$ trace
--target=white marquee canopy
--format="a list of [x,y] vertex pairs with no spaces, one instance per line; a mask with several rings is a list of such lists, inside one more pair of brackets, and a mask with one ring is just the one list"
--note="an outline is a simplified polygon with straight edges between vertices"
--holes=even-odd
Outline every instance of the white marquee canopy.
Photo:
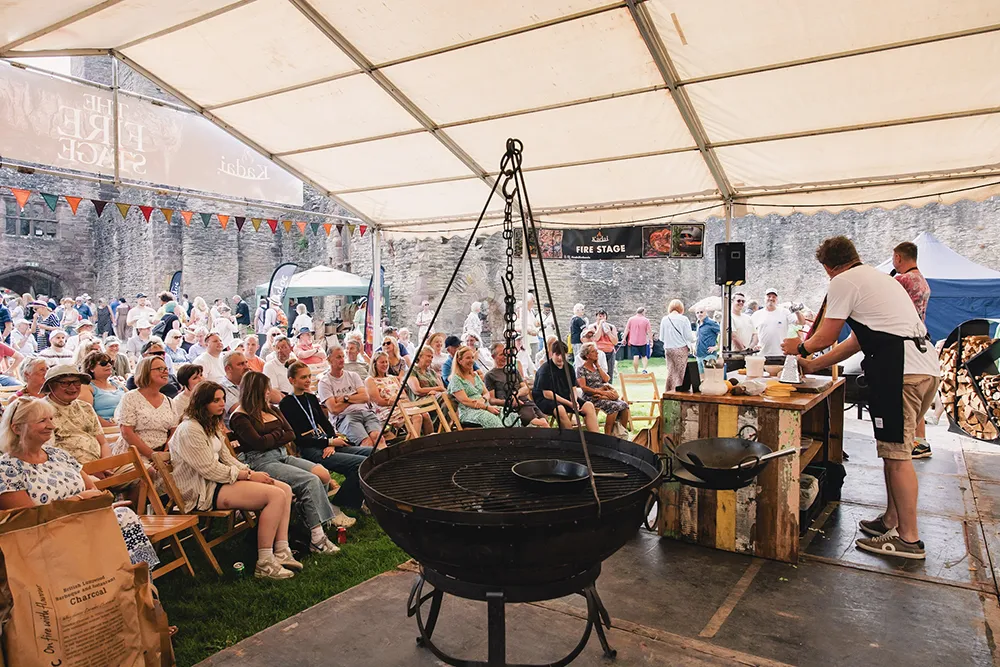
[[526,178],[536,216],[548,226],[606,225],[674,215],[681,221],[721,215],[726,201],[740,214],[831,211],[985,198],[1000,192],[1000,3],[995,0],[843,0],[836,2],[713,0],[269,0],[0,0],[0,57],[111,53],[253,147],[380,228],[434,233],[468,229],[482,210],[508,136],[524,140]]

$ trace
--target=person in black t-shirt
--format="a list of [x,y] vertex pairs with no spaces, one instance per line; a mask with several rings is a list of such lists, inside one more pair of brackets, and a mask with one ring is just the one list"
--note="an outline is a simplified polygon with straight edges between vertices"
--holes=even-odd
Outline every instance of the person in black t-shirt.
[[[541,365],[536,374],[532,395],[534,402],[543,413],[550,415],[556,414],[562,428],[574,428],[574,419],[570,416],[574,414],[572,401],[576,400],[579,405],[579,410],[584,419],[586,430],[598,432],[598,419],[593,403],[576,398],[576,375],[572,365],[568,365],[566,360],[567,348],[566,344],[557,340],[552,343],[550,349],[550,360]],[[567,380],[567,369],[569,376]]]

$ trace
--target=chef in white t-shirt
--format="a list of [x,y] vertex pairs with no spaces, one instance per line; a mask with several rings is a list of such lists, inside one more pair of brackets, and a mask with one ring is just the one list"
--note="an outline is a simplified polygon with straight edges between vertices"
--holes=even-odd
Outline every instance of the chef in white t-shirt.
[[733,294],[731,317],[732,350],[744,350],[755,349],[757,345],[756,329],[750,316],[743,312],[746,299],[744,293],[738,292]]
[[[847,237],[839,236],[824,240],[815,254],[831,280],[821,319],[817,321],[813,334],[804,342],[787,341],[781,345],[786,354],[799,354],[801,367],[808,373],[846,360],[860,350],[866,355],[862,364],[869,387],[869,407],[879,457],[883,459],[888,501],[885,513],[874,519],[861,521],[860,530],[870,536],[856,541],[858,548],[877,554],[914,559],[925,559],[924,545],[919,539],[916,518],[918,486],[911,458],[917,419],[927,411],[935,394],[940,376],[939,361],[926,329],[905,289],[891,276],[862,263],[852,242]],[[817,359],[808,359],[809,355],[833,345],[846,321],[852,332],[851,336]]]
[[778,306],[778,293],[773,287],[766,290],[765,307],[755,312],[751,318],[752,323],[756,330],[761,354],[768,356],[782,356],[781,345],[783,340],[788,336],[789,324],[804,324],[805,321],[800,312],[794,315],[788,310]]

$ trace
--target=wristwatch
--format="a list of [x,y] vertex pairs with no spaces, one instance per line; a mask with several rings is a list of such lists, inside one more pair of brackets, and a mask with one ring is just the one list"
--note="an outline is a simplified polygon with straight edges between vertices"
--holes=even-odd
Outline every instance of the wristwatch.
[[808,357],[810,353],[809,353],[805,347],[804,341],[799,343],[797,350],[799,354],[799,356],[804,357]]

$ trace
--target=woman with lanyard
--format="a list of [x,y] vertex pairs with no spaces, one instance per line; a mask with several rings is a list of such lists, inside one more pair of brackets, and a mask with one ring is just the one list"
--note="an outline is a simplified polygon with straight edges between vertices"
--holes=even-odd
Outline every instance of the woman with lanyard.
[[[345,437],[336,435],[334,428],[323,410],[315,394],[309,392],[311,377],[310,369],[306,364],[296,361],[288,366],[287,373],[293,392],[282,399],[279,405],[280,410],[294,431],[296,447],[303,458],[324,466],[327,470],[345,475],[345,480],[332,500],[335,505],[357,509],[361,507],[362,501],[358,469],[374,448],[350,446]],[[339,512],[332,520],[336,526],[350,527],[356,520]]]
[[[940,376],[939,362],[922,323],[905,289],[890,276],[862,263],[852,242],[844,236],[825,239],[815,254],[831,280],[826,299],[809,338],[804,342],[789,337],[781,345],[786,354],[801,356],[800,366],[807,373],[837,364],[860,350],[866,355],[862,364],[870,389],[869,410],[873,424],[878,456],[883,459],[888,505],[883,515],[859,522],[861,531],[870,536],[856,541],[857,548],[874,553],[921,560],[926,557],[924,545],[919,539],[916,516],[918,483],[911,459],[917,418],[925,413],[931,404]],[[850,327],[853,335],[819,358],[809,359],[810,355],[834,344],[845,321]]]

